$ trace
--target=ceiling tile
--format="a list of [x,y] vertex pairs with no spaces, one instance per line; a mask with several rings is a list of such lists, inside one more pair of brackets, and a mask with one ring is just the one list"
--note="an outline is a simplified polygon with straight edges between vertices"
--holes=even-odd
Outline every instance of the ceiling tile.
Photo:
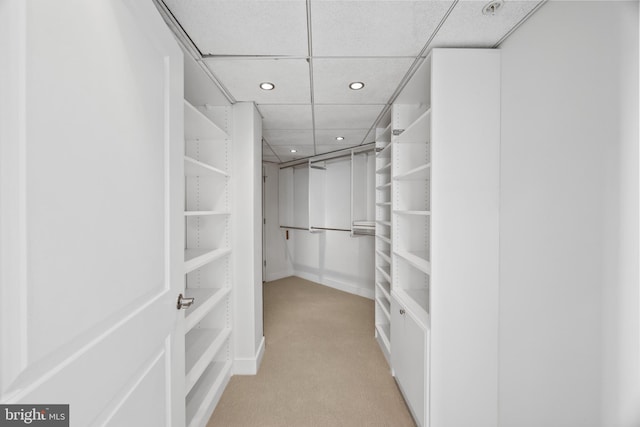
[[287,130],[300,129],[313,129],[312,118],[311,105],[268,105],[262,104],[257,106],[263,117],[263,129],[283,129]]
[[302,0],[275,1],[267,0],[222,0],[163,0],[203,55],[293,55],[304,56],[308,55],[306,2]]
[[366,1],[311,1],[312,33],[313,56],[417,56],[451,5],[453,1]]
[[316,105],[314,108],[316,129],[367,129],[371,127],[378,115],[384,107],[384,105]]
[[[313,59],[314,99],[315,103],[383,104],[387,102],[413,62],[414,58],[360,58],[356,59],[346,58],[342,59]],[[348,84],[355,81],[366,83],[362,90],[350,90]]]
[[304,145],[313,146],[313,130],[263,130],[263,136],[268,142],[274,150],[277,146]]
[[[206,63],[213,73],[223,84],[237,101],[251,101],[261,104],[310,104],[310,89],[309,66],[306,60],[302,59],[207,59]],[[275,84],[275,89],[268,91],[263,90],[258,86],[262,82],[271,82]]]
[[456,6],[432,42],[430,47],[492,47],[508,32],[517,24],[537,5],[540,1],[512,1],[506,1],[495,15],[483,15],[482,9],[486,2],[482,1],[460,1]]
[[[338,129],[334,130],[316,130],[315,137],[317,146],[333,146],[332,150],[358,145],[363,141],[368,132],[368,129]],[[338,136],[343,136],[344,140],[338,142],[335,138]]]

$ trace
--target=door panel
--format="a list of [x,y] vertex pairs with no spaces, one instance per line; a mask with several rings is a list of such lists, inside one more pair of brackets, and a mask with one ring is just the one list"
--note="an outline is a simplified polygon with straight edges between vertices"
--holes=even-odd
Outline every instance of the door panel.
[[184,374],[182,316],[174,304],[183,287],[182,166],[183,141],[182,84],[182,53],[150,1],[134,2],[115,0],[50,2],[46,0],[1,0],[0,47],[9,54],[0,63],[0,92],[7,95],[0,102],[0,233],[3,237],[0,255],[2,327],[0,337],[0,400],[4,403],[70,403],[71,425],[180,425],[184,423]]

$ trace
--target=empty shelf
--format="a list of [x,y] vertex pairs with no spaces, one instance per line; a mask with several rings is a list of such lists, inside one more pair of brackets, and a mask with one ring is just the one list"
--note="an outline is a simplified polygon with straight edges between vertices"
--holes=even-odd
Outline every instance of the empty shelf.
[[376,325],[376,329],[384,344],[388,351],[390,348],[390,324],[386,323],[379,323],[377,324]]
[[431,111],[430,108],[407,127],[403,133],[396,137],[394,142],[399,143],[426,143],[430,133],[430,117]]
[[184,214],[186,216],[212,216],[217,215],[221,216],[230,215],[230,213],[228,212],[216,211],[185,211]]
[[388,158],[390,155],[391,143],[388,143],[387,145],[380,150],[377,154],[378,157],[381,158]]
[[212,329],[205,328],[201,329],[193,329],[185,336],[185,347],[186,351],[185,360],[185,371],[186,375],[185,384],[187,394],[191,390],[207,367],[221,349],[229,336],[231,332],[231,328],[219,329]]
[[391,187],[391,183],[389,182],[387,183],[386,183],[376,187],[377,190],[381,190],[390,189]]
[[199,110],[185,100],[184,103],[184,120],[185,140],[218,140],[228,138],[227,132],[225,132]]
[[380,225],[389,226],[389,227],[391,226],[391,222],[390,221],[376,220],[376,223]]
[[392,178],[397,181],[406,180],[425,180],[429,179],[429,174],[431,165],[432,164],[429,163],[419,166],[408,171],[397,175]]
[[207,164],[187,156],[183,159],[185,160],[184,171],[185,169],[185,176],[194,176],[215,175],[219,175],[227,177],[229,176],[226,172]]
[[376,206],[391,206],[391,202],[378,202],[380,203],[376,203]]
[[205,425],[223,390],[230,377],[232,362],[229,360],[224,362],[214,362],[209,365],[186,398],[186,412],[187,426],[190,427]]
[[376,270],[380,272],[385,279],[389,282],[391,282],[390,272],[390,268],[388,267],[386,267],[376,266]]
[[393,211],[395,214],[406,215],[429,216],[431,213],[430,211],[422,210],[395,210]]
[[415,251],[411,252],[407,251],[395,251],[394,253],[402,258],[419,270],[427,274],[430,274],[430,263],[427,259],[427,251]]
[[391,167],[391,162],[389,162],[378,169],[376,170],[376,174],[383,174],[389,172]]
[[189,288],[185,290],[186,297],[194,297],[194,302],[190,309],[186,311],[185,320],[185,328],[187,333],[189,331],[199,322],[220,302],[230,293],[230,288]]
[[378,250],[374,251],[386,261],[390,264],[391,263],[391,259],[389,255],[380,250]]
[[390,301],[390,285],[388,282],[378,281],[377,280],[376,284],[381,293]]
[[226,248],[220,249],[185,249],[185,273],[188,273],[198,268],[230,253],[230,249]]
[[377,238],[387,243],[387,244],[391,244],[391,239],[389,237],[379,234],[377,234],[376,237]]
[[388,300],[386,301],[380,298],[376,298],[376,302],[379,306],[387,319],[390,321],[390,303]]

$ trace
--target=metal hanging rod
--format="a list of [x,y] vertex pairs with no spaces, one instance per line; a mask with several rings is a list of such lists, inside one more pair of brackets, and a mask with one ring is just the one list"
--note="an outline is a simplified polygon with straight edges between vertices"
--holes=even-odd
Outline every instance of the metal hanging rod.
[[375,150],[375,142],[369,143],[353,147],[342,149],[314,156],[310,156],[303,158],[279,164],[281,169],[293,167],[311,162],[317,162],[351,156],[352,153],[357,154]]

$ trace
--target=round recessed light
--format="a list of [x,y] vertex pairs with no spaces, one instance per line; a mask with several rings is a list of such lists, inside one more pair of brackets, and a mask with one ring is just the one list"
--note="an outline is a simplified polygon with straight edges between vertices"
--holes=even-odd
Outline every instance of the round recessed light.
[[266,90],[272,90],[276,87],[275,86],[273,83],[269,82],[263,82],[259,85],[261,89]]
[[362,89],[365,85],[363,82],[353,82],[349,84],[349,88],[353,90],[358,90]]
[[298,151],[295,149],[291,149],[290,151],[291,153],[295,153]]
[[337,136],[335,139],[339,141],[341,141],[345,139],[343,136]]

